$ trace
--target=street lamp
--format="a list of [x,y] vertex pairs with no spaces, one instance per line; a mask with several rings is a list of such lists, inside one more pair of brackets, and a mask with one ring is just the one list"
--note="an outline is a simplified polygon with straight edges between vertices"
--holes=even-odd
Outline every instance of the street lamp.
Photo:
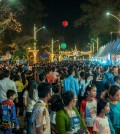
[[55,42],[58,42],[60,40],[56,40],[54,41],[52,37],[51,46],[51,62],[53,62],[54,52],[53,46]]
[[[120,19],[116,16],[115,15],[110,13],[111,12],[107,12],[106,15],[109,16],[111,15],[113,17],[117,20],[119,21],[119,25],[120,24]],[[120,32],[120,29],[119,30]],[[111,35],[112,35],[112,34],[111,33]],[[120,26],[119,26],[119,27],[120,27]]]
[[90,39],[94,41],[98,44],[95,44],[98,46],[96,47],[98,52],[99,45],[99,41],[98,36],[96,40],[93,38]]
[[110,15],[116,19],[120,22],[120,19],[116,16],[112,14],[109,12],[107,12],[106,15],[109,16],[110,16]]
[[37,54],[39,50],[36,49],[36,44],[37,32],[38,32],[43,29],[45,29],[45,26],[41,27],[42,28],[37,29],[36,25],[34,23],[34,35],[33,33],[34,41],[34,50],[31,52],[33,52],[34,60],[34,65],[37,61]]

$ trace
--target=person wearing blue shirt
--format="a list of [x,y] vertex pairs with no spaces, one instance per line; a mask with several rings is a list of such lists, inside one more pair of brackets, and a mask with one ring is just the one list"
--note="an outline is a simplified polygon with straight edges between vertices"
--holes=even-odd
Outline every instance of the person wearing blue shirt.
[[78,79],[74,78],[75,72],[73,68],[69,68],[68,71],[69,77],[65,79],[64,78],[63,89],[64,93],[65,92],[69,90],[72,90],[76,97],[77,99],[79,92],[79,88]]
[[7,100],[3,101],[0,108],[1,118],[1,126],[3,127],[4,131],[5,134],[12,134],[12,128],[15,127],[17,128],[15,129],[19,129],[18,118],[17,120],[16,110],[15,106],[13,102],[15,98],[15,91],[11,90],[8,90],[6,94],[7,94]]
[[105,67],[104,70],[104,75],[102,80],[104,84],[108,82],[111,84],[114,84],[114,78],[113,74],[109,72],[109,67]]
[[109,90],[110,102],[110,111],[107,115],[109,120],[110,130],[111,130],[111,134],[120,134],[120,88],[118,86],[114,85],[112,86],[111,86]]
[[27,63],[24,67],[24,71],[28,71],[28,66]]

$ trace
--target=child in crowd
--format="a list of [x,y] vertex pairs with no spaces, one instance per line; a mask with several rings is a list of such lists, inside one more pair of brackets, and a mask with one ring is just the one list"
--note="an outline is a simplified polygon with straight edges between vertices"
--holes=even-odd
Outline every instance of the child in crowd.
[[82,118],[82,119],[86,125],[90,133],[91,134],[93,134],[93,123],[96,117],[97,113],[97,101],[95,97],[96,97],[96,90],[97,90],[95,86],[93,85],[88,85],[86,89],[85,96],[84,94],[85,99],[83,99],[80,105],[80,111]]
[[109,114],[110,109],[109,104],[109,102],[102,99],[98,101],[97,106],[97,116],[94,122],[93,129],[93,133],[96,134],[111,134],[110,130],[107,116],[105,116],[108,112]]
[[7,93],[7,100],[3,101],[2,104],[1,109],[1,113],[2,117],[1,118],[1,124],[4,130],[4,134],[12,134],[12,129],[15,125],[16,129],[19,129],[19,126],[16,114],[16,111],[15,106],[13,102],[15,98],[15,93],[16,95],[15,91],[11,90],[8,90]]
[[111,134],[120,134],[120,88],[118,86],[114,85],[112,86],[111,86],[109,91],[110,103],[110,112],[108,114],[109,122],[110,124]]
[[108,82],[104,84],[104,89],[105,89],[101,94],[100,98],[103,99],[108,99],[109,101],[109,92],[110,86],[111,86],[109,82]]

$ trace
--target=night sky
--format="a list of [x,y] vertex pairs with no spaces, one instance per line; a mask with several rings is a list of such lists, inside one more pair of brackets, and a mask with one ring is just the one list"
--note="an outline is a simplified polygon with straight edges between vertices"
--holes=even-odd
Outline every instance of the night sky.
[[[43,4],[46,8],[45,7],[45,12],[48,14],[46,18],[45,18],[43,22],[47,27],[49,29],[58,30],[60,35],[64,36],[65,40],[65,41],[67,44],[68,48],[72,48],[76,42],[78,48],[81,49],[85,49],[85,47],[83,47],[87,44],[88,40],[88,29],[86,27],[82,26],[78,28],[75,28],[74,25],[74,21],[80,17],[81,13],[80,8],[80,4],[84,2],[86,0],[42,0]],[[65,20],[67,20],[69,24],[68,27],[64,28],[63,28],[61,23]],[[53,32],[53,37],[56,38],[55,34]]]

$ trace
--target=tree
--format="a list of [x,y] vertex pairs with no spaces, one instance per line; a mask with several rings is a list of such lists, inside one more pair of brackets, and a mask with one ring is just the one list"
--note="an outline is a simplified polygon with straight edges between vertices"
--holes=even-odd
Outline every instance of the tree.
[[100,36],[105,34],[109,34],[112,31],[118,31],[118,25],[119,27],[118,23],[119,24],[118,20],[115,19],[110,16],[109,15],[109,19],[106,15],[106,12],[109,11],[113,14],[114,14],[119,17],[118,14],[119,16],[120,8],[120,0],[86,0],[86,2],[82,4],[81,4],[80,8],[82,12],[82,13],[81,17],[74,22],[74,23],[76,27],[80,26],[84,24],[84,25],[88,26],[90,33],[90,35],[95,37]]
[[12,31],[20,32],[21,30],[21,26],[20,22],[17,21],[16,17],[22,13],[23,7],[22,7],[20,2],[16,1],[15,0],[15,4],[14,2],[10,0],[10,1],[5,0],[1,0],[0,3],[0,15],[1,13],[0,18],[0,33],[1,33],[7,29],[14,30]]
[[41,27],[42,23],[41,25],[41,19],[47,15],[44,13],[44,10],[45,8],[40,0],[21,0],[23,5],[24,5],[24,14],[20,19],[20,20],[23,24],[22,29],[23,27],[23,34],[27,34],[28,35],[33,34],[33,27],[35,23],[37,27]]

